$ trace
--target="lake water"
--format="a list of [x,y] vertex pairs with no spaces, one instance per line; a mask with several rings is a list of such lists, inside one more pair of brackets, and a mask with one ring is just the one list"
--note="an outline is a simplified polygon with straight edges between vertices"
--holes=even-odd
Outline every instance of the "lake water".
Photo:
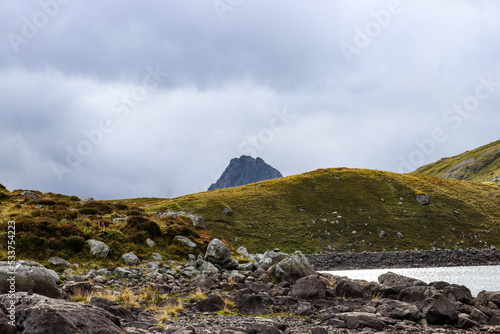
[[323,271],[332,275],[345,276],[352,279],[360,279],[368,281],[378,282],[378,276],[390,271],[397,274],[422,280],[427,283],[438,281],[442,281],[467,286],[471,291],[475,298],[479,292],[483,290],[490,291],[500,291],[500,266],[468,266],[466,267],[449,267],[427,268],[411,268],[389,269],[346,270],[336,271]]

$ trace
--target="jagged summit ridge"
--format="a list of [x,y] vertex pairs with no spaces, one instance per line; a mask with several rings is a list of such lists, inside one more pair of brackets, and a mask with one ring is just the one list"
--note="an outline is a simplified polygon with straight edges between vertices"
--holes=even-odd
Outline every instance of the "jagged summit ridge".
[[264,160],[258,157],[255,159],[252,157],[243,155],[239,158],[235,158],[231,160],[228,166],[222,174],[220,178],[207,189],[212,190],[239,186],[270,179],[279,178],[283,177],[281,173],[276,169],[264,162]]

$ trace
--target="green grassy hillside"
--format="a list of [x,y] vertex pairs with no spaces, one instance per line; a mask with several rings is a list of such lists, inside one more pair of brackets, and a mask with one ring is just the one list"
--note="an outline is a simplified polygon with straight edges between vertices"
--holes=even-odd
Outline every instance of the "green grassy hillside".
[[[122,254],[133,251],[141,258],[146,259],[154,252],[159,253],[168,259],[180,260],[185,259],[189,253],[203,253],[208,243],[213,237],[200,227],[194,227],[192,221],[186,216],[179,216],[175,219],[169,218],[158,218],[146,212],[142,202],[150,200],[144,199],[125,201],[95,201],[82,204],[79,197],[30,191],[40,197],[35,199],[25,198],[21,189],[10,192],[0,185],[0,260],[8,260],[9,241],[14,241],[16,259],[35,260],[45,264],[50,257],[59,256],[71,262],[100,264],[110,267],[122,264],[120,258]],[[90,255],[89,239],[96,239],[104,242],[110,246],[110,254],[104,260]],[[198,248],[194,250],[175,240],[176,235],[186,236],[197,244]],[[15,235],[7,232],[13,230],[9,221],[15,221]],[[149,237],[157,245],[150,247],[146,241]],[[127,217],[127,221],[116,221],[112,219]]]
[[[109,201],[98,201],[82,204],[78,197],[36,192],[42,199],[28,199],[21,195],[21,190],[10,192],[0,186],[0,260],[7,260],[7,221],[16,220],[16,254],[19,259],[34,259],[43,262],[51,256],[60,256],[74,262],[99,261],[90,257],[87,240],[92,238],[104,241],[111,246],[112,251],[108,259],[100,261],[119,264],[121,254],[132,251],[144,259],[154,251],[168,258],[185,258],[188,253],[203,253],[208,242],[214,237],[222,238],[232,247],[246,246],[250,252],[262,252],[275,247],[287,252],[298,250],[308,253],[323,251],[364,251],[429,249],[436,248],[482,248],[492,246],[500,247],[500,189],[498,185],[446,179],[423,175],[410,175],[362,169],[335,168],[318,170],[307,173],[242,186],[199,193],[172,199],[145,198]],[[208,230],[193,227],[192,222],[183,215],[176,219],[155,217],[155,213],[168,209],[201,214],[207,222]],[[198,249],[192,250],[174,240],[175,235],[183,235],[198,243]],[[428,194],[430,201],[429,205],[422,205],[416,199],[417,194]],[[234,211],[232,217],[222,213],[226,206]],[[154,240],[157,246],[149,247],[144,241],[148,238]],[[112,218],[129,217],[126,222],[115,222]],[[378,238],[381,231],[387,231],[386,239]]]
[[[500,247],[500,191],[499,186],[418,175],[404,175],[380,171],[340,168],[319,170],[303,174],[261,182],[240,187],[223,189],[159,201],[152,200],[147,210],[151,212],[169,209],[190,211],[204,216],[211,232],[223,236],[234,248],[243,245],[253,252],[259,252],[276,247],[286,251],[301,250],[308,253],[329,250],[344,251],[350,249],[358,251],[426,249],[439,248]],[[423,192],[430,197],[430,205],[421,205],[414,197]],[[235,213],[231,216],[225,215],[221,210],[229,206]],[[382,230],[387,231],[387,237],[384,241],[378,237]],[[403,238],[397,237],[397,232],[402,232]]]
[[422,174],[462,180],[467,180],[483,182],[491,182],[493,181],[500,182],[500,140],[453,157],[444,158],[434,163],[422,167],[413,172],[416,174]]

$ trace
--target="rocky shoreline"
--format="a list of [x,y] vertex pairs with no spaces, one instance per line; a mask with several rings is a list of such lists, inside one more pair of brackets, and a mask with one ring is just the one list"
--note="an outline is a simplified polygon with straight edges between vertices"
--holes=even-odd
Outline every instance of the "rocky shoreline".
[[[184,265],[176,266],[156,255],[151,259],[143,259],[137,264],[120,267],[94,269],[76,274],[74,266],[64,261],[52,261],[67,267],[61,275],[34,262],[19,263],[16,273],[16,293],[9,292],[9,267],[7,263],[0,263],[0,333],[82,333],[133,334],[156,333],[179,334],[215,333],[226,334],[289,334],[300,333],[317,334],[340,333],[500,333],[500,292],[482,292],[474,299],[468,287],[442,282],[427,283],[388,272],[378,278],[378,282],[369,282],[317,273],[303,253],[284,254],[278,250],[271,250],[263,254],[249,255],[250,261],[242,263],[232,257],[225,244],[214,238],[207,249],[205,256],[193,257]],[[308,257],[314,262],[318,257]]]
[[379,252],[347,253],[316,254],[307,256],[309,261],[317,271],[338,270],[373,269],[403,268],[441,267],[462,266],[500,265],[500,250],[493,248],[492,249],[440,250],[393,251]]

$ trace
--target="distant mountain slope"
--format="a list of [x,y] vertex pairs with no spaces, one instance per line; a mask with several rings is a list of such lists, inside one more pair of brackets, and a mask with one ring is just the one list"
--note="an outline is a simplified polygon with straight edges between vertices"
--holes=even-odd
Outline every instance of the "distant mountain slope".
[[[150,212],[163,211],[167,209],[189,211],[201,215],[205,218],[210,232],[221,236],[233,247],[245,246],[252,252],[259,252],[278,247],[285,251],[301,250],[307,253],[332,250],[341,251],[405,250],[441,248],[500,247],[500,187],[496,185],[445,179],[422,175],[412,175],[360,169],[332,168],[261,182],[239,187],[222,189],[157,201],[145,209]],[[430,199],[430,203],[424,206],[417,201],[417,196],[425,193]],[[228,206],[234,214],[226,215],[222,210]],[[387,233],[386,239],[378,237],[383,230]]]
[[259,157],[255,159],[252,157],[243,155],[239,158],[235,158],[230,161],[230,163],[216,183],[213,183],[207,190],[212,190],[225,188],[239,186],[271,179],[283,177],[279,171],[267,164]]
[[413,172],[416,174],[421,174],[437,176],[452,179],[477,181],[484,182],[500,182],[500,140],[453,157],[444,158],[434,163],[422,167]]

